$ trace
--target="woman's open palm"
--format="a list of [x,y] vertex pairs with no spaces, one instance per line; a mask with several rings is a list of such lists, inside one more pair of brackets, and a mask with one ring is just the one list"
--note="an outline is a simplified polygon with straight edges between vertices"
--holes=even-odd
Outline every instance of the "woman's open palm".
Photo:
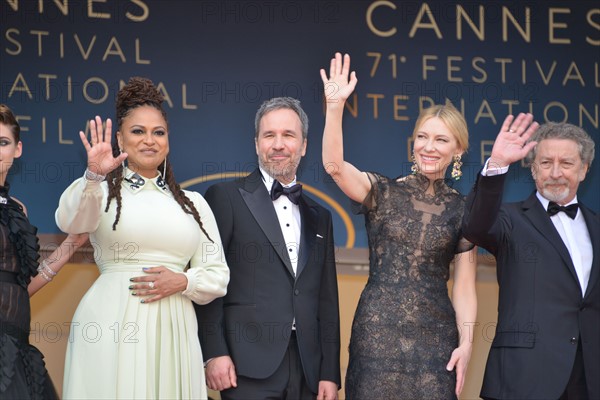
[[116,157],[113,156],[111,140],[112,140],[112,121],[109,119],[106,120],[106,127],[104,128],[100,117],[96,115],[95,119],[90,120],[90,134],[91,144],[88,140],[84,132],[80,131],[80,138],[86,150],[88,159],[87,168],[92,172],[101,175],[106,175],[117,167],[123,161],[127,158],[127,153],[122,153]]
[[342,62],[342,57],[341,53],[336,53],[334,58],[331,59],[329,77],[328,79],[324,69],[320,70],[321,77],[324,85],[324,93],[327,104],[345,102],[354,90],[357,83],[356,73],[354,71],[350,74],[350,56],[345,54]]

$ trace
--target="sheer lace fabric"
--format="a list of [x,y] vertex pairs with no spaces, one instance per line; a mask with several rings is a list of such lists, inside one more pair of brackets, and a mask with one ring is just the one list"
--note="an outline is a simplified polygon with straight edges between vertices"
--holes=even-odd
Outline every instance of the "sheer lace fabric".
[[430,183],[427,178],[419,174],[393,180],[380,175],[369,173],[373,188],[361,206],[356,204],[356,211],[365,214],[369,243],[370,269],[368,282],[361,296],[353,322],[350,346],[350,359],[346,381],[347,399],[441,399],[454,398],[455,375],[444,368],[459,340],[453,307],[448,296],[447,283],[449,276],[449,265],[456,253],[470,250],[474,246],[460,236],[460,228],[465,198],[441,180],[434,182],[435,196],[428,195],[425,191]]

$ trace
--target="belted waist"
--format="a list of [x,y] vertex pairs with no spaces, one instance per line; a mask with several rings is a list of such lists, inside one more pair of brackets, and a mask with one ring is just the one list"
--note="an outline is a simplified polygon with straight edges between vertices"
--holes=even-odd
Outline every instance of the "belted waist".
[[10,283],[19,285],[18,284],[17,278],[18,274],[14,272],[4,271],[0,271],[0,282]]
[[[135,264],[129,265],[124,264],[114,265],[99,265],[98,267],[101,274],[118,273],[143,274],[142,267],[156,267],[160,265],[156,264],[139,264]],[[181,266],[164,265],[165,267],[174,272],[184,272],[184,270]]]

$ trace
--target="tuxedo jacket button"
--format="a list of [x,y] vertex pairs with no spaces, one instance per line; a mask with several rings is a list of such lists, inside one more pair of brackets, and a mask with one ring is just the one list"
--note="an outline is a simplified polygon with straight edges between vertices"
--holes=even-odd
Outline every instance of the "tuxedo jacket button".
[[570,339],[570,343],[573,344],[577,344],[577,338],[573,337]]
[[301,292],[297,289],[295,289],[294,292],[295,295],[299,295],[300,293]]

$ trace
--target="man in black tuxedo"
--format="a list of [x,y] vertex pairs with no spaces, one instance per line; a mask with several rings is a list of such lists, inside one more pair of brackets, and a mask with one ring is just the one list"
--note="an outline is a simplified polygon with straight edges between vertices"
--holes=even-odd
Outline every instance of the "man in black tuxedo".
[[207,305],[196,308],[199,325],[199,334],[206,366],[207,386],[220,391],[223,399],[324,399],[336,399],[341,380],[340,365],[339,308],[331,213],[303,194],[296,180],[296,172],[307,145],[308,118],[297,100],[290,98],[274,98],[262,104],[255,118],[255,145],[260,167],[243,179],[211,186],[204,195],[215,215],[223,243],[231,277],[227,295]]
[[[594,157],[594,141],[581,128],[565,123],[548,123],[538,127],[531,114],[520,114],[517,118],[507,117],[494,144],[491,155],[468,198],[463,223],[463,235],[477,245],[485,248],[496,257],[499,288],[498,324],[487,362],[481,396],[488,399],[600,399],[600,217],[577,201],[577,188],[585,177]],[[524,158],[530,164],[537,191],[523,202],[502,204],[503,188],[509,165]]]

